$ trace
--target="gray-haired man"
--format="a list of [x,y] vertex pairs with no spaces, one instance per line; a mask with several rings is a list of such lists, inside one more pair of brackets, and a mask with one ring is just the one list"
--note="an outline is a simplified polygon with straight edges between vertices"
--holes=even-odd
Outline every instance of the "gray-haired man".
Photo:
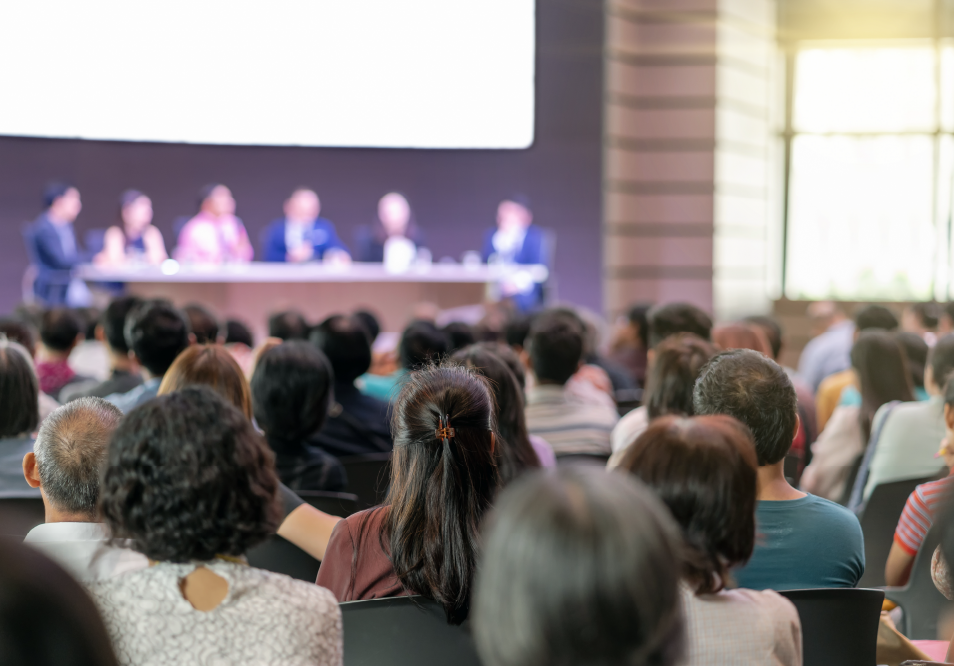
[[45,507],[45,524],[36,527],[24,538],[26,542],[59,562],[79,580],[89,582],[148,566],[146,558],[138,552],[110,545],[108,528],[99,521],[97,511],[100,471],[106,457],[109,439],[122,417],[122,411],[101,398],[81,398],[59,408],[49,415],[38,432],[33,451],[26,454],[23,460],[23,473],[29,486],[40,489]]

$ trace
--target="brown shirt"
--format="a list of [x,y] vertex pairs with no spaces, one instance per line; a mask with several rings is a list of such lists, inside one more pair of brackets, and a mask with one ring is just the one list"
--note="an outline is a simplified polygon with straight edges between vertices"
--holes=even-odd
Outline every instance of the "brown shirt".
[[330,590],[340,602],[363,600],[406,595],[407,593],[395,575],[391,561],[380,540],[387,508],[380,507],[359,512],[339,522],[334,528],[323,560],[320,567],[316,583]]

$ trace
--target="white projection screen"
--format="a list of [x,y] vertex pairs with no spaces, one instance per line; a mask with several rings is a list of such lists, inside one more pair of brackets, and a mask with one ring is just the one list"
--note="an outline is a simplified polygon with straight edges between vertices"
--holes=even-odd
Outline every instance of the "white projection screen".
[[534,134],[535,0],[227,0],[14,0],[0,3],[0,135],[213,144],[377,147],[521,149],[532,145]]

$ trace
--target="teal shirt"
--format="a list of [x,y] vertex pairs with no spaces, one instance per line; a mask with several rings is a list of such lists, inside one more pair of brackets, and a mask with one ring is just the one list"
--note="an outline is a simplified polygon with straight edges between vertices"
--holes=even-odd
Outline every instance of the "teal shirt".
[[399,368],[395,373],[385,376],[381,375],[365,374],[361,376],[356,380],[355,384],[363,394],[382,400],[389,403],[397,394],[399,387],[408,371]]
[[739,587],[759,590],[766,589],[781,590],[823,588],[855,587],[864,572],[865,564],[863,536],[857,517],[847,509],[831,501],[808,494],[802,498],[784,501],[759,501],[756,512],[756,546],[752,557],[745,566],[734,571],[734,576]]
[[[860,393],[856,387],[849,385],[843,389],[838,406],[861,406],[862,402],[862,398]],[[920,387],[915,387],[914,394],[916,401],[926,401],[930,397],[924,388]]]

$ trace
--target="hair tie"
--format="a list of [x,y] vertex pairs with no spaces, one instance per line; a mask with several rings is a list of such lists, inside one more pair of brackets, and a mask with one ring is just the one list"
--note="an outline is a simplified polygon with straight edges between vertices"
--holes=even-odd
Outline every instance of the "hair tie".
[[444,418],[439,417],[439,426],[436,432],[437,439],[441,440],[454,438],[456,433],[454,428],[450,426],[449,416],[442,417]]

